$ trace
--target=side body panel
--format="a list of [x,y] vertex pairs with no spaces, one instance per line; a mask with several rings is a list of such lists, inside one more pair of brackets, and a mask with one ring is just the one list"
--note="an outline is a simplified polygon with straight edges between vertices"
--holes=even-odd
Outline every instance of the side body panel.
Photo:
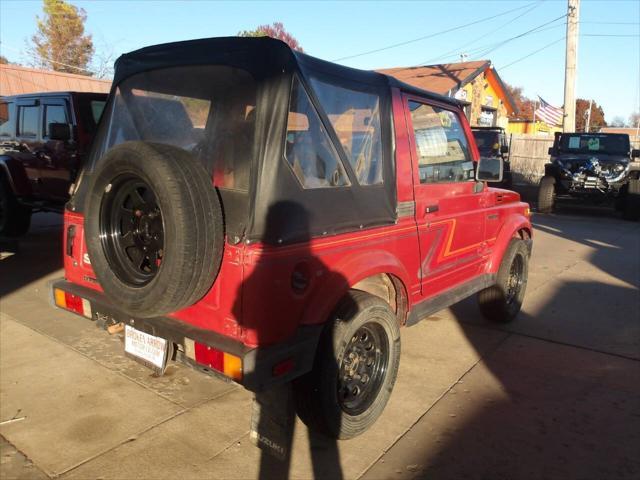
[[478,157],[477,151],[464,116],[461,112],[449,106],[426,99],[408,95],[404,97],[405,117],[410,140],[416,208],[415,217],[419,232],[421,259],[420,273],[422,281],[422,298],[429,298],[479,274],[482,270],[484,239],[486,194],[483,187],[472,181],[455,181],[443,183],[421,183],[418,153],[411,112],[408,107],[409,103],[431,106],[452,112],[464,130],[472,161],[477,161]]

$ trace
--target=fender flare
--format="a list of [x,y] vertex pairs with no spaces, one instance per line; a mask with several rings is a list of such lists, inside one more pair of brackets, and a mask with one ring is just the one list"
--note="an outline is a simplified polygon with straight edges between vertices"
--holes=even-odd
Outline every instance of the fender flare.
[[512,213],[504,223],[499,232],[497,237],[489,260],[486,265],[486,273],[493,274],[497,273],[504,255],[511,239],[515,237],[521,238],[518,233],[523,229],[528,233],[529,239],[529,251],[531,251],[532,225],[529,219],[523,213]]
[[[395,256],[384,250],[374,250],[349,257],[333,268],[331,273],[335,275],[334,280],[326,279],[320,287],[315,290],[307,305],[302,316],[302,324],[308,325],[325,323],[340,301],[351,287],[366,278],[380,274],[387,274],[396,277],[404,290],[404,295],[408,297],[408,292],[407,288],[409,276],[402,264]],[[336,277],[340,281],[335,281]]]
[[20,161],[8,155],[2,155],[0,158],[0,171],[5,177],[14,195],[19,196],[25,196],[29,195],[33,192],[24,167]]

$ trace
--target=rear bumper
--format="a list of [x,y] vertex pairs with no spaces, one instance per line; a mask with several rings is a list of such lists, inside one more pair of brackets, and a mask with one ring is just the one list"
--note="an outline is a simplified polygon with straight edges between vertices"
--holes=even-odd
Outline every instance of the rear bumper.
[[173,359],[205,373],[228,380],[232,380],[216,370],[195,360],[192,353],[194,342],[239,357],[242,361],[242,379],[237,381],[248,390],[256,391],[287,382],[308,372],[312,368],[316,349],[323,325],[299,327],[295,336],[288,341],[266,347],[250,348],[240,342],[213,331],[202,329],[168,317],[144,318],[135,318],[117,309],[103,293],[61,279],[50,282],[52,303],[56,306],[54,290],[60,290],[75,297],[85,312],[73,311],[96,322],[97,326],[106,328],[110,325],[122,322],[151,335],[164,338],[173,343]]

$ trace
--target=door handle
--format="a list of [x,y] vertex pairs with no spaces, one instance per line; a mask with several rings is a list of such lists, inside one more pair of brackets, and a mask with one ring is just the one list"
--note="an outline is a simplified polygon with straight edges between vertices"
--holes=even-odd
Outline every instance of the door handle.
[[438,211],[439,210],[439,206],[436,204],[436,205],[425,206],[425,213],[434,213]]

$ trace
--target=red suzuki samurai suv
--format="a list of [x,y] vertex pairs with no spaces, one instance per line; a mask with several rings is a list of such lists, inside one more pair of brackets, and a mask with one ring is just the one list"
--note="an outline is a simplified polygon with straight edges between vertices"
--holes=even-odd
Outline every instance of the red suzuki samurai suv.
[[487,186],[502,179],[502,158],[480,158],[467,121],[457,101],[415,88],[383,74],[343,67],[296,52],[280,41],[264,37],[203,39],[153,46],[125,54],[117,60],[112,91],[99,124],[92,151],[75,185],[65,213],[64,248],[65,278],[51,284],[54,304],[105,325],[124,322],[124,352],[162,374],[168,361],[180,361],[205,372],[230,379],[256,392],[291,381],[299,415],[308,426],[338,439],[362,434],[380,416],[392,392],[400,360],[400,329],[476,293],[481,311],[490,320],[507,323],[519,313],[526,287],[532,235],[529,208],[516,193]]

